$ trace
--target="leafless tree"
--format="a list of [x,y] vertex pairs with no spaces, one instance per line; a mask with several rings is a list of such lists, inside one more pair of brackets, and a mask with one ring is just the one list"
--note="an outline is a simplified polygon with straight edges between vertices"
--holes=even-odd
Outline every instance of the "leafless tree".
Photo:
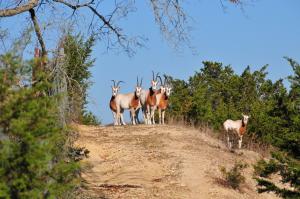
[[[72,21],[75,22],[84,14],[90,12],[92,17],[88,20],[80,21],[88,25],[88,30],[94,34],[99,40],[107,42],[107,48],[115,48],[124,50],[131,56],[134,52],[135,46],[144,46],[144,38],[137,36],[130,37],[123,28],[118,25],[118,20],[126,16],[137,9],[135,0],[0,0],[0,17],[13,17],[13,16],[29,14],[29,20],[31,20],[37,38],[41,49],[42,59],[45,66],[47,59],[47,48],[45,40],[43,36],[41,25],[45,23],[40,16],[44,16],[44,13],[59,13],[62,22]],[[178,47],[181,43],[189,43],[189,18],[186,11],[183,8],[183,4],[188,0],[149,0],[148,3],[152,9],[155,20],[165,39],[171,43],[174,47]],[[225,1],[236,4],[242,4],[242,0],[219,0],[223,4]],[[110,11],[102,10],[103,4],[112,9]],[[44,70],[43,66],[40,70]]]
[[[116,19],[127,16],[128,13],[137,9],[135,6],[135,0],[109,0],[109,4],[111,4],[112,9],[109,14],[104,15],[100,8],[105,3],[107,4],[108,0],[12,0],[8,1],[0,0],[0,17],[10,17],[28,12],[30,13],[30,18],[32,22],[39,42],[42,49],[42,56],[47,54],[45,42],[42,37],[41,29],[38,21],[37,12],[41,7],[52,10],[62,9],[71,11],[73,17],[78,12],[82,10],[82,12],[87,11],[93,14],[92,20],[87,22],[100,37],[106,36],[112,39],[113,37],[119,45],[124,48],[128,48],[132,38],[129,38],[124,32],[122,28],[116,25]],[[176,45],[176,43],[184,42],[188,41],[188,18],[183,6],[184,0],[149,0],[149,4],[152,8],[155,19],[161,31],[165,38]],[[222,2],[227,1],[236,4],[242,4],[242,0],[219,0]],[[135,45],[142,45],[138,41]]]

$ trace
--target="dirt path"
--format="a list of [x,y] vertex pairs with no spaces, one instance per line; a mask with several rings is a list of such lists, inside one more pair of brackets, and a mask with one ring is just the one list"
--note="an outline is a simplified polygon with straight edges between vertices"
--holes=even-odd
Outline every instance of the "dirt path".
[[251,199],[256,198],[277,198],[272,194],[257,194],[255,186],[255,182],[252,178],[252,166],[248,167],[245,171],[246,182],[239,191],[234,190],[224,186],[220,182],[221,174],[219,170],[220,166],[224,166],[228,168],[232,167],[235,161],[242,161],[252,165],[261,157],[257,153],[245,150],[241,150],[242,155],[228,152],[222,143],[206,134],[190,128],[174,126],[142,126],[108,127],[96,127],[78,126],[80,134],[77,144],[81,146],[85,146],[90,152],[89,157],[82,162],[88,166],[82,175],[86,183],[86,193],[95,198],[136,198],[140,199],[145,198],[168,198],[173,199],[178,198],[207,198],[234,199],[247,198]]

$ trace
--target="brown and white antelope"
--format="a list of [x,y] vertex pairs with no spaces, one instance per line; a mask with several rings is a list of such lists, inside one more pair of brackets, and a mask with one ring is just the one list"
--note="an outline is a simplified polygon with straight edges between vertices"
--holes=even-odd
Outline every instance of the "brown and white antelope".
[[160,76],[159,77],[161,83],[160,90],[156,96],[156,105],[158,110],[159,118],[159,124],[165,124],[165,111],[167,108],[169,104],[169,97],[171,93],[171,88],[167,81],[167,77],[165,76],[164,75],[164,79],[165,77],[164,82],[163,84],[162,80]]
[[123,81],[118,81],[117,84],[115,80],[110,80],[113,82],[112,91],[112,96],[110,100],[109,106],[112,112],[114,120],[114,122],[115,126],[118,122],[118,124],[122,123],[123,119],[123,115],[121,115],[121,121],[117,121],[117,110],[116,101],[115,99],[119,92],[120,88],[119,84],[123,82],[124,83]]
[[[129,109],[130,111],[131,121],[134,126],[136,124],[135,119],[136,119],[135,114],[136,111],[141,107],[140,100],[140,99],[142,88],[141,86],[142,82],[143,81],[141,81],[140,85],[137,77],[137,84],[133,93],[122,94],[118,94],[115,99],[116,105],[117,115],[116,113],[117,119],[118,122],[120,118],[122,120],[122,124],[125,125],[127,125],[126,124],[123,119],[122,113],[123,113],[125,109]],[[115,123],[115,125],[119,125],[119,123]]]
[[248,120],[250,117],[250,116],[242,114],[242,120],[238,120],[234,121],[229,119],[224,122],[223,125],[225,132],[226,130],[227,137],[227,141],[229,149],[233,148],[232,147],[232,143],[230,139],[230,131],[231,131],[239,137],[238,144],[239,149],[241,148],[242,144],[242,139],[244,134],[245,134],[248,122]]
[[[145,124],[155,124],[154,115],[154,114],[156,107],[156,102],[157,86],[158,82],[157,80],[159,73],[155,74],[157,75],[155,76],[153,71],[152,70],[152,74],[151,87],[147,90],[142,90],[140,101],[141,103],[143,114],[143,116]],[[138,115],[138,112],[137,113]]]

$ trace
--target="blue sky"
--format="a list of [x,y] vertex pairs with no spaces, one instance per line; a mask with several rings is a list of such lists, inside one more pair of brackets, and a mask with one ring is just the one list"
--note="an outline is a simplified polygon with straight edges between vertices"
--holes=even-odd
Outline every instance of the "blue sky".
[[[93,83],[89,91],[89,103],[88,108],[100,118],[104,124],[112,122],[112,115],[108,105],[111,94],[111,79],[122,80],[127,83],[121,85],[121,92],[132,92],[136,81],[136,76],[143,77],[143,88],[149,88],[152,70],[170,75],[177,78],[186,80],[202,67],[201,61],[217,61],[232,66],[236,73],[240,74],[248,64],[253,71],[268,63],[268,78],[275,80],[286,77],[292,72],[290,67],[282,56],[289,56],[300,62],[300,28],[299,24],[300,14],[300,0],[253,0],[251,4],[245,6],[242,11],[238,6],[226,4],[227,8],[224,12],[219,0],[189,0],[185,6],[187,12],[193,19],[192,23],[191,42],[197,53],[193,53],[191,49],[183,46],[179,52],[171,48],[161,35],[158,27],[155,23],[151,10],[147,2],[138,0],[136,2],[138,10],[124,19],[117,23],[124,28],[125,33],[132,35],[142,35],[148,38],[145,48],[137,49],[135,56],[129,57],[124,53],[117,53],[112,51],[106,52],[104,44],[99,40],[94,48],[93,56],[97,61],[92,69]],[[9,27],[14,33],[18,30],[18,26],[25,21],[24,15],[11,19],[2,20],[0,26]],[[48,32],[50,43],[52,37],[58,37]],[[81,25],[82,33],[87,26]],[[127,120],[129,113],[125,112]]]
[[[197,54],[194,54],[189,48],[183,48],[182,52],[177,52],[169,46],[160,33],[147,4],[139,3],[139,10],[129,16],[124,25],[130,33],[144,35],[148,37],[147,47],[143,49],[139,49],[134,57],[129,57],[123,54],[109,53],[101,53],[105,50],[98,44],[95,49],[94,55],[97,59],[95,66],[92,70],[94,84],[90,90],[90,100],[89,109],[102,119],[103,123],[108,123],[112,122],[112,115],[109,109],[108,104],[111,94],[111,79],[122,80],[126,82],[121,88],[121,92],[129,92],[133,91],[137,75],[144,78],[143,86],[148,89],[152,70],[162,73],[166,73],[180,79],[187,79],[203,66],[201,62],[206,60],[222,62],[226,65],[230,64],[239,75],[247,65],[250,65],[252,70],[258,69],[264,65],[269,64],[268,71],[269,73],[268,78],[275,80],[286,77],[292,72],[291,68],[283,58],[283,56],[288,56],[300,61],[300,28],[299,24],[300,14],[300,1],[296,0],[259,0],[252,4],[245,6],[243,11],[236,6],[228,6],[225,13],[218,1],[206,0],[202,0],[189,2],[186,8],[189,14],[193,19],[191,38],[192,45],[196,48]],[[127,120],[129,113],[125,113]]]

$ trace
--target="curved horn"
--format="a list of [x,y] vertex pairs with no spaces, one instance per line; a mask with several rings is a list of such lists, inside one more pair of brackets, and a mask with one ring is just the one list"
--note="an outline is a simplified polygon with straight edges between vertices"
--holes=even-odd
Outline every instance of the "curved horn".
[[118,87],[120,83],[124,83],[124,81],[118,81],[117,84]]
[[161,77],[159,75],[158,77],[160,81],[161,85],[164,85]]
[[139,82],[138,77],[137,75],[137,84],[135,85],[139,86]]
[[167,82],[168,85],[168,79],[167,75],[164,74],[164,86]]
[[152,76],[153,76],[152,80],[154,80],[154,71],[152,71]]
[[141,78],[140,87],[142,87],[142,84],[143,78]]
[[159,75],[159,72],[156,74],[155,80],[156,82]]
[[115,80],[110,80],[113,81],[114,85],[114,87],[116,87],[116,83]]

